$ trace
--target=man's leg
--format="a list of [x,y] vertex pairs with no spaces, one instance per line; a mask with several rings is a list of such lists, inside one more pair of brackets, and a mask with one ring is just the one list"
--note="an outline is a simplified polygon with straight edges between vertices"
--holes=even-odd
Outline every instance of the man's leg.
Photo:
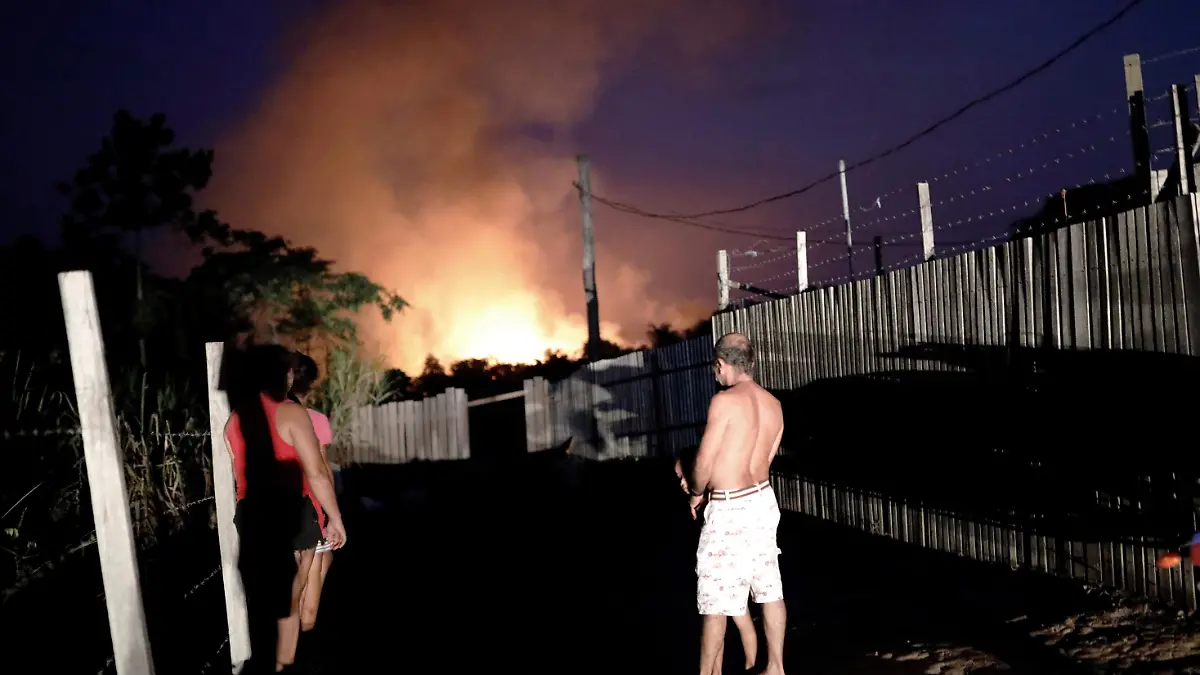
[[745,667],[748,671],[755,666],[757,661],[757,635],[755,626],[748,610],[745,614],[732,617],[735,625],[740,635],[745,657]]
[[763,675],[784,675],[783,660],[783,650],[787,624],[786,607],[783,599],[762,604],[765,639],[767,644],[768,662]]

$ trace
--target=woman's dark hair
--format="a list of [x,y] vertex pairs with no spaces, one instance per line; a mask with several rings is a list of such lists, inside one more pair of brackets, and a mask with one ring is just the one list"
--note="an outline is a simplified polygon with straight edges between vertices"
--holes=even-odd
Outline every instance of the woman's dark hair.
[[291,393],[297,396],[307,395],[318,378],[319,374],[317,363],[309,356],[299,352],[295,352],[292,370],[293,378]]
[[684,477],[691,481],[695,468],[695,462],[698,452],[698,447],[694,447],[681,450],[676,457],[680,463],[681,469]]
[[246,469],[247,497],[280,491],[291,493],[294,482],[298,486],[299,476],[284,475],[275,461],[270,422],[267,418],[260,396],[266,396],[274,401],[283,402],[287,394],[287,379],[293,365],[293,352],[279,345],[251,345],[239,350],[227,352],[225,388],[232,413],[236,413],[246,446]]

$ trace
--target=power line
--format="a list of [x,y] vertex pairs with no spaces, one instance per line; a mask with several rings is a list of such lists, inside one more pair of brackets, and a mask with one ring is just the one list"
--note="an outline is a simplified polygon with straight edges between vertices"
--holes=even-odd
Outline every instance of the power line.
[[[1088,40],[1116,23],[1146,0],[1131,0],[1112,16],[1089,30],[1042,63],[1008,83],[971,101],[907,139],[892,147],[847,167],[847,171],[862,167],[901,151],[963,115],[974,108],[1014,89],[1049,68],[1082,45]],[[736,207],[689,214],[669,214],[650,212],[625,205],[620,210],[647,218],[664,219],[677,222],[692,221],[698,218],[744,212],[756,208],[803,194],[824,183],[840,176],[838,172],[832,172],[802,187]],[[619,203],[601,199],[593,195],[593,199],[614,207]],[[699,225],[693,221],[684,224]],[[747,234],[743,232],[733,232],[739,234]]]
[[[617,211],[645,217],[665,220],[688,226],[740,236],[751,237],[763,240],[782,241],[794,241],[794,236],[785,236],[778,233],[771,233],[741,229],[731,226],[700,222],[685,216],[676,216],[669,214],[653,214],[623,203],[601,197],[592,193],[592,200]],[[583,190],[578,183],[574,183],[576,190]]]

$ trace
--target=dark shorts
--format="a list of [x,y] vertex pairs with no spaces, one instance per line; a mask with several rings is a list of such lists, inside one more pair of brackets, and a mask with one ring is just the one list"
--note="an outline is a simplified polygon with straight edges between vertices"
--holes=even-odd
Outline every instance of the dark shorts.
[[[284,500],[288,503],[282,507],[275,501],[264,515],[268,522],[261,517],[253,520],[264,524],[256,528],[252,527],[247,529],[245,500],[238,502],[235,519],[240,535],[244,539],[249,536],[261,537],[268,529],[274,534],[287,534],[291,541],[291,550],[300,551],[315,549],[324,537],[322,532],[316,510],[311,500],[307,496]],[[282,549],[283,541],[268,545]]]
[[297,533],[293,540],[293,550],[300,551],[315,549],[322,540],[323,535],[315,508],[310,499],[304,498],[304,505],[301,509],[299,528]]

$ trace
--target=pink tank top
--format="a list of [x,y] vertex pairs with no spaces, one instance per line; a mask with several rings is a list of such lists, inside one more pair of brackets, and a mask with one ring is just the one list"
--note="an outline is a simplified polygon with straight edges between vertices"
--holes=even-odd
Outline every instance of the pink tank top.
[[311,420],[319,443],[323,449],[333,442],[333,435],[329,419],[324,414],[312,409],[306,409]]

